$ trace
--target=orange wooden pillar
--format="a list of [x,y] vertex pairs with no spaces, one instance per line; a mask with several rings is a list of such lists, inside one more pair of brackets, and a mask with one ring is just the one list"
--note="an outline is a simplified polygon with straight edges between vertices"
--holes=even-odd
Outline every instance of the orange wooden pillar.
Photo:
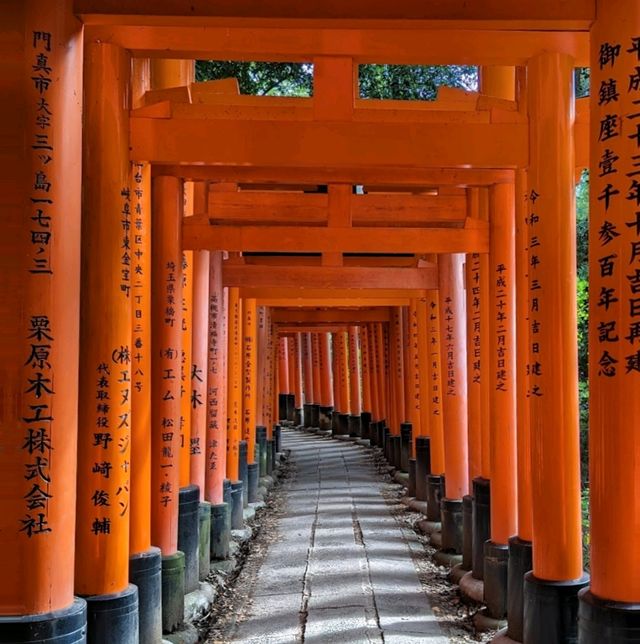
[[429,400],[430,462],[430,474],[427,479],[427,518],[432,521],[440,521],[440,497],[444,495],[445,453],[443,411],[443,397],[441,347],[440,314],[440,299],[438,290],[429,290],[427,294],[428,337],[429,355]]
[[489,302],[491,307],[489,328],[490,358],[486,368],[489,372],[491,395],[490,403],[491,537],[484,545],[484,598],[490,616],[501,620],[507,613],[507,576],[509,552],[508,540],[517,533],[517,451],[515,359],[515,291],[516,281],[515,258],[515,204],[513,184],[499,184],[491,187],[490,204]]
[[372,445],[380,447],[382,438],[381,437],[383,430],[383,415],[382,404],[379,387],[379,371],[380,367],[379,360],[378,342],[376,330],[376,323],[368,324],[371,387],[372,401],[372,419],[369,432]]
[[[481,285],[481,254],[477,253],[466,254],[465,265],[465,278],[467,321],[467,356],[468,424],[469,478],[470,482],[482,474],[482,392],[481,387],[483,372],[481,358],[481,315],[482,303],[486,305],[487,293],[482,294]],[[479,219],[479,190],[475,188],[467,189],[467,215],[472,218]]]
[[640,94],[639,66],[640,8],[637,2],[617,0],[611,2],[597,2],[597,17],[591,32],[591,81],[590,288],[591,296],[589,342],[590,362],[590,433],[589,444],[591,511],[591,586],[580,597],[579,637],[581,642],[614,641],[629,642],[638,637],[639,627],[640,581],[637,574],[640,560],[640,513],[639,468],[640,440],[638,434],[640,355],[637,333],[640,329],[640,229],[637,224],[640,199],[638,101]]
[[445,495],[441,504],[442,527],[442,548],[460,553],[462,549],[462,497],[468,493],[467,389],[466,358],[466,325],[464,283],[464,254],[448,254],[439,256],[439,285],[442,376],[442,406],[445,429],[444,435],[445,463]]
[[[207,403],[208,350],[209,330],[209,294],[210,254],[206,249],[192,252],[193,264],[192,346],[190,370],[188,374],[189,397],[191,418],[189,444],[190,465],[189,470],[189,483],[198,489],[198,560],[199,580],[205,580],[209,573],[210,559],[211,506],[205,497]],[[207,185],[200,182],[194,185],[194,206],[199,213],[207,198]]]
[[214,559],[224,559],[228,557],[231,523],[231,482],[226,478],[227,446],[227,369],[228,289],[223,287],[222,272],[222,251],[211,251],[209,259],[208,321],[207,360],[206,365],[207,371],[205,453],[205,498],[211,505],[210,556]]
[[[11,162],[3,165],[2,226],[0,261],[4,283],[2,303],[3,319],[2,365],[0,369],[0,404],[3,410],[0,422],[0,556],[4,580],[0,592],[0,629],[6,641],[34,642],[52,634],[70,637],[86,625],[86,601],[74,597],[74,564],[76,488],[76,454],[78,434],[78,367],[80,284],[80,222],[82,150],[82,29],[73,16],[72,2],[43,2],[11,2],[7,8],[15,56],[3,75],[5,105],[11,117],[3,131],[5,145],[12,149]],[[84,462],[83,476],[90,484],[90,471]],[[48,111],[41,126],[42,104]],[[92,428],[85,428],[87,442]],[[86,374],[93,382],[95,373]]]
[[322,387],[321,380],[322,376],[320,362],[320,335],[317,333],[311,333],[311,353],[312,367],[313,389],[313,401],[312,410],[311,427],[320,428],[320,407],[322,403]]
[[431,473],[431,419],[429,399],[431,392],[431,384],[429,362],[428,302],[427,293],[416,301],[415,318],[415,341],[417,346],[418,392],[420,398],[419,421],[419,429],[414,438],[415,462],[415,474],[414,495],[417,500],[423,502],[427,501],[428,477]]
[[[588,583],[582,569],[580,499],[580,475],[577,376],[575,245],[575,201],[573,60],[565,54],[541,53],[530,60],[527,70],[530,126],[529,217],[529,299],[530,347],[529,363],[532,448],[533,531],[533,572],[525,575],[523,641],[563,641],[576,635],[577,591]],[[543,624],[556,625],[552,628],[541,628]]]
[[291,422],[295,424],[297,404],[296,395],[298,385],[297,382],[299,371],[299,367],[297,363],[296,352],[296,333],[288,338],[287,346],[288,360],[288,376],[289,388],[287,404],[287,419]]
[[184,553],[178,550],[179,476],[180,368],[180,354],[181,330],[179,309],[176,303],[181,302],[181,228],[183,201],[182,183],[174,177],[160,176],[153,179],[152,210],[152,453],[152,542],[160,547],[163,557],[162,571],[163,597],[168,597],[163,603],[163,630],[171,631],[183,620],[184,570]]
[[[131,196],[131,278],[132,321],[131,392],[130,524],[130,581],[138,587],[139,603],[139,633],[141,641],[151,641],[160,637],[162,628],[161,607],[154,602],[160,591],[161,551],[151,544],[151,452],[152,434],[151,411],[152,363],[151,266],[151,166],[144,162],[134,162],[131,166],[130,186]],[[134,109],[142,105],[144,93],[151,88],[150,59],[132,59],[131,98]]]
[[378,392],[380,400],[381,418],[383,428],[388,426],[390,419],[388,387],[388,372],[389,366],[388,343],[388,336],[383,323],[375,323],[375,330],[378,368],[377,372]]
[[348,364],[349,382],[349,401],[350,399],[348,427],[349,434],[353,436],[362,437],[361,412],[362,414],[362,379],[361,356],[360,329],[356,326],[349,326],[348,331],[348,352],[349,360]]
[[314,398],[313,386],[314,384],[313,375],[312,346],[311,333],[307,332],[301,334],[302,346],[303,378],[304,383],[303,391],[304,395],[303,412],[303,423],[305,427],[311,427],[312,413],[312,409]]
[[242,438],[242,345],[241,341],[242,327],[242,304],[238,288],[232,286],[229,290],[228,317],[227,384],[227,404],[228,426],[227,449],[227,476],[232,482],[243,481],[241,472],[240,453]]
[[226,476],[227,444],[227,327],[227,305],[222,279],[222,251],[210,252],[208,313],[209,325],[207,367],[207,416],[206,439],[205,498],[213,505],[223,504],[223,486]]
[[390,336],[389,344],[390,356],[391,379],[393,395],[393,419],[391,429],[393,435],[400,436],[400,424],[406,420],[405,413],[405,376],[404,353],[404,333],[403,324],[402,307],[393,307],[391,317],[389,330]]
[[243,402],[242,437],[247,446],[247,494],[248,502],[252,503],[258,501],[259,473],[259,463],[256,458],[256,414],[257,362],[257,306],[255,298],[245,298],[243,302],[242,356],[243,368],[242,386]]
[[361,348],[361,358],[362,372],[361,376],[362,386],[361,434],[363,439],[370,439],[370,426],[373,408],[372,401],[371,355],[369,331],[369,326],[365,324],[360,326]]
[[337,360],[338,382],[340,395],[339,398],[340,403],[339,412],[339,433],[344,434],[349,434],[349,412],[351,405],[350,379],[349,364],[349,340],[347,331],[341,331],[334,336],[337,342],[339,349],[337,356]]
[[[115,603],[123,608],[122,620],[112,626],[117,629],[124,627],[125,642],[138,637],[136,625],[125,627],[130,614],[138,611],[137,587],[129,584],[129,536],[131,421],[131,254],[132,219],[128,144],[129,54],[114,45],[88,43],[85,48],[83,218],[80,330],[80,373],[79,414],[78,477],[75,592],[88,598],[89,638],[103,639],[109,619],[105,615],[104,595],[114,595]],[[94,464],[107,461],[111,467],[108,477],[94,473]],[[103,168],[96,177],[93,167]]]
[[418,303],[417,298],[411,300],[410,305],[407,310],[408,319],[406,343],[408,347],[408,356],[406,372],[407,389],[409,392],[406,419],[411,426],[410,455],[411,460],[415,458],[415,438],[421,434],[421,398],[420,375],[419,346]]
[[[193,256],[192,355],[189,377],[189,396],[191,415],[191,431],[189,444],[190,462],[190,484],[198,486],[200,493],[200,500],[204,502],[206,457],[205,453],[207,413],[207,399],[209,311],[210,251],[194,251]],[[205,185],[201,183],[195,185],[196,200],[205,196],[197,194],[206,190]]]
[[515,251],[516,274],[516,355],[517,449],[517,534],[509,539],[508,602],[507,608],[509,637],[517,641],[522,641],[523,634],[524,600],[523,596],[524,574],[532,568],[532,510],[531,487],[531,450],[528,365],[529,361],[529,305],[528,272],[529,268],[528,239],[527,177],[525,170],[517,170],[516,175],[515,191],[516,195],[516,228]]
[[[190,484],[191,397],[190,376],[191,372],[193,332],[192,322],[193,304],[193,251],[185,249],[182,253],[182,286],[181,327],[182,333],[180,378],[181,382],[180,399],[181,406],[180,425],[180,489],[187,488]],[[194,192],[194,182],[184,182],[184,216],[192,216],[193,212]]]
[[289,356],[293,358],[292,363],[294,371],[289,374],[293,373],[293,381],[294,411],[294,425],[298,426],[302,425],[303,419],[303,375],[302,352],[302,333],[295,333],[290,344],[291,351]]
[[331,337],[330,333],[321,333],[319,336],[319,353],[321,380],[321,401],[319,421],[321,430],[327,431],[331,429],[331,421],[334,408],[334,401],[332,375],[333,377],[331,354]]
[[288,338],[280,336],[278,340],[278,421],[288,420],[288,397],[290,385],[289,384],[289,363]]
[[[181,251],[181,298],[174,305],[179,314],[178,321],[181,331],[179,348],[180,364],[180,416],[177,430],[179,438],[179,502],[178,549],[185,553],[185,590],[189,592],[197,589],[198,579],[198,514],[199,490],[190,484],[191,392],[190,381],[192,346],[193,262],[193,251]],[[163,89],[186,85],[194,79],[194,62],[189,60],[167,59],[152,59],[151,64],[151,80],[153,89]],[[194,209],[194,183],[185,181],[182,186],[183,196],[183,216],[192,216]]]

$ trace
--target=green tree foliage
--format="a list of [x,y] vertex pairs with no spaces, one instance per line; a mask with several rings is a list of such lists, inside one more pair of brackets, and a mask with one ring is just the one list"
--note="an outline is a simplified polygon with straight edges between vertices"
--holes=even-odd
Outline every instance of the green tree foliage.
[[473,91],[477,91],[478,83],[477,67],[465,66],[415,66],[370,64],[360,66],[359,73],[360,94],[362,98],[381,99],[418,100],[435,100],[438,87],[442,86],[455,87]]
[[240,94],[279,96],[298,96],[303,97],[312,95],[313,79],[313,68],[312,64],[297,63],[247,62],[200,60],[196,62],[196,81],[204,81],[235,77],[238,81]]
[[[378,65],[360,65],[359,72],[360,95],[364,98],[419,100],[435,100],[438,86],[459,87],[464,89],[477,90],[477,68],[468,66],[424,66]],[[313,95],[313,65],[308,63],[282,63],[260,62],[216,61],[209,60],[196,62],[196,81],[203,81],[234,77],[238,79],[241,94],[280,96],[295,96],[304,97]]]

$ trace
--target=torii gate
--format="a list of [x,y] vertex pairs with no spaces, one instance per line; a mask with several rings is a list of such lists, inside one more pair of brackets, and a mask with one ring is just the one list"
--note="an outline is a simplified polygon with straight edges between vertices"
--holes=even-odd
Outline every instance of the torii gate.
[[[193,559],[182,555],[195,536],[179,522],[179,498],[188,517],[205,501],[221,505],[224,472],[238,479],[241,436],[254,437],[243,410],[241,328],[253,330],[257,307],[291,307],[303,296],[288,285],[267,286],[279,271],[257,275],[251,263],[223,265],[222,252],[321,252],[320,267],[295,267],[299,277],[316,285],[306,307],[339,307],[349,300],[335,286],[363,284],[362,271],[352,271],[343,253],[439,254],[438,285],[443,364],[442,399],[450,445],[434,474],[446,474],[442,540],[459,549],[463,496],[470,494],[469,477],[492,480],[485,586],[489,613],[498,618],[509,601],[509,636],[529,643],[574,639],[579,605],[580,642],[632,641],[640,598],[639,559],[636,414],[639,361],[635,347],[637,306],[637,110],[640,8],[634,0],[590,0],[425,4],[406,0],[390,6],[356,0],[339,9],[318,2],[296,3],[190,3],[99,0],[13,2],[11,42],[20,62],[10,70],[16,127],[8,134],[17,161],[7,168],[6,219],[1,254],[5,259],[8,342],[3,343],[0,535],[6,583],[0,591],[0,641],[33,641],[44,633],[83,641],[88,606],[90,640],[136,641],[139,617],[144,636],[158,637],[159,569],[161,565],[165,630],[179,623],[184,591],[194,581]],[[591,168],[591,403],[592,579],[582,572],[576,373],[574,182],[576,169]],[[489,86],[495,66],[518,67],[475,96],[451,94],[427,107],[361,100],[355,92],[354,66],[368,62],[481,65]],[[314,99],[234,98],[191,83],[188,62],[196,58],[310,61],[314,64]],[[190,439],[205,437],[202,414],[188,433],[183,378],[199,393],[197,373],[208,361],[211,437],[227,407],[235,452],[217,446],[190,456]],[[434,275],[417,265],[374,268],[393,296],[376,288],[377,307],[408,307]],[[482,357],[480,392],[462,375],[467,369],[462,271],[465,253],[469,280],[485,280],[479,305],[470,299],[472,314],[486,321],[477,343]],[[198,186],[184,205],[183,180],[234,184],[327,185],[328,195],[259,196],[240,189],[221,199]],[[574,122],[572,68],[592,64],[590,116],[582,105]],[[434,188],[436,193],[387,198],[351,194],[353,185]],[[437,202],[464,195],[464,226],[447,227]],[[195,378],[180,368],[186,346],[198,347]],[[238,213],[264,203],[263,219],[237,225]],[[410,296],[397,297],[400,270],[410,271]],[[374,225],[403,208],[402,227]],[[501,97],[507,76],[515,76],[517,96]],[[393,342],[394,367],[413,364]],[[275,211],[287,214],[279,226],[266,225]],[[475,413],[468,417],[461,390],[466,389]],[[223,348],[227,331],[230,342],[228,379]],[[522,567],[533,542],[532,573]],[[427,227],[415,210],[435,213]],[[217,464],[214,472],[204,472],[204,457]],[[388,332],[403,323],[396,309]],[[484,422],[466,431],[479,410]],[[225,305],[224,271],[232,283]],[[465,213],[486,208],[488,219]],[[481,405],[489,394],[489,419]],[[505,595],[507,564],[512,581]]]

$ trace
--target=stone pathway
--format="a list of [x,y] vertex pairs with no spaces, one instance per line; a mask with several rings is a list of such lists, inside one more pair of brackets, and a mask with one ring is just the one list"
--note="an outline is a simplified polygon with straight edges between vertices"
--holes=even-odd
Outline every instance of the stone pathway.
[[236,643],[286,643],[371,642],[402,643],[416,641],[443,644],[449,641],[442,633],[418,578],[411,554],[421,548],[416,536],[401,528],[391,515],[381,493],[386,485],[375,471],[368,451],[354,445],[287,430],[283,438],[285,447],[290,450],[296,473],[287,488],[286,510],[278,520],[278,538],[271,544],[255,579],[240,618],[225,641]]

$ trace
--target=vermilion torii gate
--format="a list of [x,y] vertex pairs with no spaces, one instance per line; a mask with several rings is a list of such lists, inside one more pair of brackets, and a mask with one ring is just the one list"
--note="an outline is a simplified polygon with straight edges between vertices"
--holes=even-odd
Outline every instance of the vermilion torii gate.
[[[242,526],[242,504],[251,501],[271,459],[279,424],[295,420],[278,396],[294,394],[292,409],[307,409],[321,430],[350,434],[384,447],[388,460],[413,473],[409,487],[433,523],[441,523],[443,555],[463,554],[461,587],[470,593],[482,579],[487,621],[509,618],[505,640],[540,642],[638,642],[640,593],[637,412],[639,207],[640,6],[633,0],[582,0],[523,2],[351,2],[341,8],[318,2],[205,2],[90,0],[28,0],[7,5],[11,118],[6,121],[11,160],[5,171],[2,253],[5,280],[0,459],[0,558],[7,581],[0,591],[0,642],[156,642],[183,622],[184,597],[209,570],[209,557],[227,557],[229,528]],[[576,173],[588,167],[591,179],[591,278],[590,381],[591,578],[582,572],[576,342],[574,193]],[[357,90],[357,65],[369,63],[480,65],[480,92],[442,89],[436,102],[364,101]],[[193,83],[193,59],[313,62],[313,98],[239,96],[232,81]],[[591,99],[574,101],[573,71],[591,66]]]

